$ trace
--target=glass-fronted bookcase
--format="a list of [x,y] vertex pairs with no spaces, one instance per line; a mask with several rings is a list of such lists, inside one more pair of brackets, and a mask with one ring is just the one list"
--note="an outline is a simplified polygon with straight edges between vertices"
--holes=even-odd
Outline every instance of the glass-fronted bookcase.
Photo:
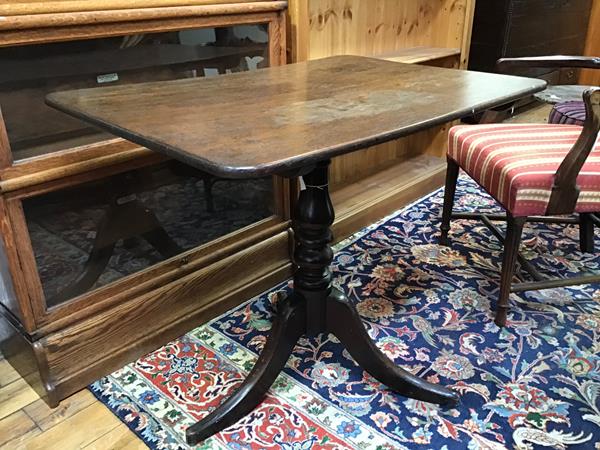
[[1,238],[0,247],[2,350],[22,374],[35,369],[30,381],[51,405],[93,380],[199,324],[223,310],[286,277],[291,269],[288,255],[289,183],[279,178],[225,180],[197,170],[110,135],[48,107],[43,101],[48,93],[70,89],[213,76],[285,63],[285,2],[273,1],[165,7],[10,16],[0,27],[0,211]]

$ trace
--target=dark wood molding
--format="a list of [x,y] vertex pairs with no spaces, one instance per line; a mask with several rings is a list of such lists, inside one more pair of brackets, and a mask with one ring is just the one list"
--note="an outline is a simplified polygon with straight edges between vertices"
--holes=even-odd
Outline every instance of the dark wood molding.
[[236,8],[244,7],[249,8],[253,2],[259,8],[271,0],[49,0],[45,1],[33,0],[20,0],[16,2],[8,2],[0,7],[0,16],[47,15],[65,13],[79,13],[86,12],[91,13],[99,11],[138,10],[149,8],[180,7],[201,6],[207,7],[232,4]]
[[8,46],[69,41],[73,40],[116,36],[120,36],[129,34],[158,32],[211,27],[221,27],[235,25],[269,23],[274,12],[260,12],[258,13],[239,14],[220,16],[211,16],[159,18],[149,20],[129,21],[118,22],[107,24],[97,23],[59,27],[48,26],[35,29],[22,29],[0,31],[0,46]]
[[564,56],[560,55],[558,56],[526,57],[514,58],[502,58],[497,61],[496,65],[499,72],[506,73],[511,73],[518,69],[541,68],[577,68],[600,69],[600,57],[574,56]]

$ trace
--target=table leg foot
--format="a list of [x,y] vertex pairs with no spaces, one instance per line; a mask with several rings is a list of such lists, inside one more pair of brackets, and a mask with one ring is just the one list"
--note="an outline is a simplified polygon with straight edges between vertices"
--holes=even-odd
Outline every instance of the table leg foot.
[[298,339],[304,334],[306,327],[306,302],[301,298],[293,295],[281,301],[268,338],[262,351],[254,367],[245,380],[234,394],[226,400],[212,413],[186,430],[186,440],[188,444],[194,445],[217,433],[236,422],[248,414],[260,404],[268,390],[284,367]]
[[327,299],[327,329],[338,338],[358,364],[372,376],[391,389],[407,397],[442,405],[456,405],[460,399],[456,393],[442,386],[428,382],[399,367],[379,350],[368,334],[356,310],[343,293],[334,289]]

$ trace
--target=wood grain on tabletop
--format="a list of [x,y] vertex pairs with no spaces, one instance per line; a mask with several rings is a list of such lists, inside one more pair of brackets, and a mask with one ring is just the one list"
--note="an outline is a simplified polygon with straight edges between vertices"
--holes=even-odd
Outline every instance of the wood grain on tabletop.
[[355,56],[338,56],[250,72],[232,74],[219,77],[148,83],[60,92],[49,95],[47,100],[50,105],[120,136],[220,176],[233,177],[260,176],[284,171],[400,137],[534,93],[544,88],[544,82],[534,79],[404,64]]

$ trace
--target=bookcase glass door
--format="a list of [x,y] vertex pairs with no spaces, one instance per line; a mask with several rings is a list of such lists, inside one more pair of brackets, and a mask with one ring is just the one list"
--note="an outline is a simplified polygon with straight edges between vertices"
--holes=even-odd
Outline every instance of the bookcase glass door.
[[[274,194],[273,179],[227,180],[170,160],[26,198],[21,201],[47,308],[51,308],[149,268],[161,262],[258,222],[273,215]],[[111,135],[44,105],[47,93],[73,89],[212,76],[264,67],[269,64],[268,25],[259,24],[192,29],[5,48],[0,48],[0,101],[14,162],[49,156],[56,152],[114,139]]]
[[160,262],[262,220],[273,215],[273,178],[234,180],[219,178],[175,161],[174,160],[130,171],[22,200],[25,217],[47,307],[54,307],[76,297],[148,268]]
[[65,90],[123,84],[201,77],[253,69],[269,65],[267,24],[233,26],[220,28],[202,28],[53,43],[0,48],[0,102],[11,147],[13,160],[17,161],[109,139],[110,135],[78,120],[67,116],[45,105],[44,100],[48,93]]

